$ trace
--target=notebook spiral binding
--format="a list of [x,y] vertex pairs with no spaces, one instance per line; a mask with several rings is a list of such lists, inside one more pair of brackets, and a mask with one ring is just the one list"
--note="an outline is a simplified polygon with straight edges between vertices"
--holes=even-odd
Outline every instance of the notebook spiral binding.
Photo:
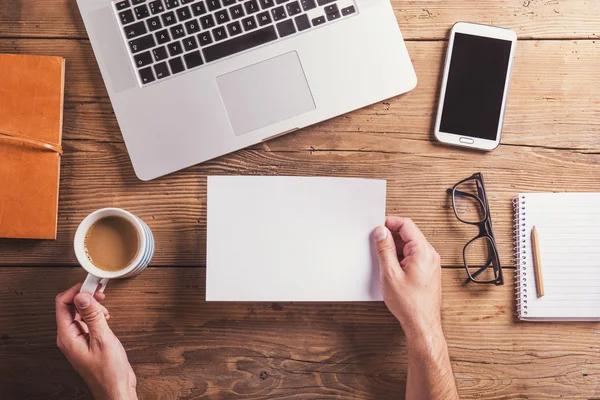
[[519,319],[527,317],[527,271],[526,220],[526,200],[525,196],[518,196],[513,200],[514,214],[515,212],[514,221],[514,260],[516,267],[515,277],[516,285],[517,311]]

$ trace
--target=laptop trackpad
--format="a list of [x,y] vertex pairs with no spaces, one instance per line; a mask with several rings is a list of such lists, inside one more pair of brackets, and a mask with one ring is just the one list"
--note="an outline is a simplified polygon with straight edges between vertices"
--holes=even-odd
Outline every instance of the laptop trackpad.
[[235,135],[238,136],[293,117],[315,109],[315,104],[299,58],[296,52],[291,52],[217,77],[217,83]]

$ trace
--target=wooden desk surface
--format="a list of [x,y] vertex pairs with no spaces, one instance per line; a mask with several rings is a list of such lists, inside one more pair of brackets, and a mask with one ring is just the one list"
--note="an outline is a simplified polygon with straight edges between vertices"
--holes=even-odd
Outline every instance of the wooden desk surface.
[[[439,251],[443,261],[443,322],[461,398],[600,399],[600,325],[596,323],[526,323],[516,322],[512,254],[512,197],[522,191],[600,191],[600,2],[589,0],[392,0],[420,82],[413,92],[146,184],[136,179],[74,0],[20,0],[0,4],[0,52],[60,55],[66,58],[66,91],[58,240],[51,242],[0,240],[0,382],[1,399],[85,399],[90,394],[55,345],[54,295],[85,277],[74,258],[72,240],[76,226],[85,215],[98,208],[112,206],[127,208],[147,221],[155,234],[158,249],[152,267],[134,280],[110,283],[106,304],[112,313],[111,325],[124,344],[139,380],[139,392],[142,399],[251,398],[310,398],[403,399],[407,365],[405,337],[382,303],[336,304],[267,303],[263,304],[217,304],[205,302],[206,176],[217,174],[350,176],[388,179],[387,213],[412,217]],[[460,20],[499,25],[515,30],[519,37],[502,143],[493,153],[483,154],[436,145],[431,134],[447,34],[453,22]],[[503,287],[463,286],[460,250],[473,233],[455,220],[445,188],[477,171],[484,172],[498,243],[507,281]]]

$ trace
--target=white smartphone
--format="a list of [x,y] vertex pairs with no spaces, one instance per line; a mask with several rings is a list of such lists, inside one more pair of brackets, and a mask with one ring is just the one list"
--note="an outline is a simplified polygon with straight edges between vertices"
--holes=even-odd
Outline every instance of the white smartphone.
[[449,41],[434,133],[436,138],[443,143],[486,150],[493,150],[499,145],[501,136],[510,78],[514,57],[517,37],[515,32],[507,29],[458,21],[452,28]]

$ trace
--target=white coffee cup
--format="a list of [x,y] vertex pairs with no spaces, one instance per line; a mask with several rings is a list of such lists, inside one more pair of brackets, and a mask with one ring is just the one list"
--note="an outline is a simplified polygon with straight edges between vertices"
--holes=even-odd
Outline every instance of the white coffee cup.
[[[144,270],[149,264],[154,254],[155,244],[153,235],[149,227],[144,221],[127,211],[117,208],[105,208],[96,211],[87,216],[80,224],[76,232],[74,242],[74,248],[76,257],[81,266],[88,272],[88,274],[80,291],[89,293],[93,295],[97,291],[103,292],[109,280],[114,279],[127,278],[135,276]],[[85,238],[88,231],[95,222],[103,218],[112,216],[122,218],[128,221],[136,228],[139,237],[137,255],[128,266],[118,271],[106,271],[99,268],[92,263],[88,257],[85,247]]]

